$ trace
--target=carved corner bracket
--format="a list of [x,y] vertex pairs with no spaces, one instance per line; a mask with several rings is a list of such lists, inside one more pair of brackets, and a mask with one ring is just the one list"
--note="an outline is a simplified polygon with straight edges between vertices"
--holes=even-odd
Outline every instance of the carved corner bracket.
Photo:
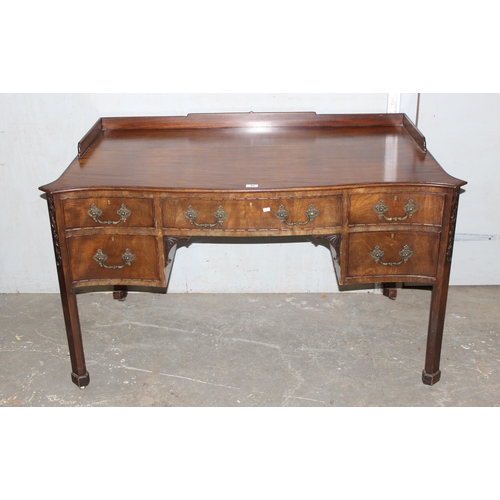
[[319,235],[315,237],[318,239],[323,239],[325,240],[334,248],[336,255],[335,259],[340,266],[340,250],[341,238],[341,234],[333,234],[331,235]]
[[172,261],[172,260],[169,256],[170,252],[172,249],[179,241],[184,240],[190,240],[190,237],[186,236],[179,236],[175,237],[171,236],[164,236],[165,259],[166,266],[167,265],[169,265]]

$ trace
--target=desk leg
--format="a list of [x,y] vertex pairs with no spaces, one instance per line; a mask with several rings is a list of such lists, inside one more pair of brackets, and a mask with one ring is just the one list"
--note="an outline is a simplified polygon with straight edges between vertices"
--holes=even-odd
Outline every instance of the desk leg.
[[71,379],[78,387],[83,388],[89,384],[90,380],[89,374],[86,369],[79,317],[77,301],[76,295],[74,289],[68,289],[65,282],[62,269],[60,267],[58,270],[62,304],[71,363],[72,368]]
[[90,380],[89,375],[86,369],[76,295],[74,290],[71,285],[69,274],[68,263],[64,264],[63,251],[59,242],[64,240],[64,230],[58,227],[56,213],[56,203],[60,207],[60,199],[54,200],[53,195],[47,194],[47,199],[57,270],[67,338],[72,368],[71,379],[78,387],[83,388],[89,384]]
[[426,352],[425,367],[422,374],[422,380],[424,384],[432,385],[439,381],[442,372],[439,370],[446,307],[448,290],[448,278],[445,282],[437,283],[433,286],[431,302],[427,342]]
[[116,285],[114,286],[113,295],[113,299],[121,301],[125,301],[126,298],[128,294],[128,290],[126,286]]
[[392,283],[384,283],[382,284],[383,290],[383,295],[387,297],[392,300],[396,300],[397,296],[397,283],[390,282]]
[[455,231],[460,189],[458,188],[452,192],[451,203],[449,209],[449,222],[447,234],[447,239],[446,254],[442,262],[438,268],[438,277],[432,289],[432,295],[430,309],[425,365],[422,375],[423,384],[432,385],[439,381],[441,374],[439,367],[440,363],[441,351],[448,292]]

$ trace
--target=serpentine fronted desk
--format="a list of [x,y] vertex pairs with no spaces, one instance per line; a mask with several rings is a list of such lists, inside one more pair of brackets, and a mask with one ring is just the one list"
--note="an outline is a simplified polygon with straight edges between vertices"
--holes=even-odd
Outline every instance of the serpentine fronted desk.
[[76,292],[88,287],[114,287],[116,298],[125,298],[127,287],[140,286],[166,291],[177,242],[195,236],[240,237],[310,236],[326,240],[330,246],[339,284],[415,282],[432,285],[432,294],[423,382],[432,386],[440,377],[439,364],[460,187],[466,183],[447,174],[426,149],[425,138],[404,114],[320,115],[313,113],[240,113],[231,114],[200,114],[183,117],[101,118],[78,144],[78,155],[59,179],[39,189],[46,192],[74,383],[83,388],[89,384],[79,320]]

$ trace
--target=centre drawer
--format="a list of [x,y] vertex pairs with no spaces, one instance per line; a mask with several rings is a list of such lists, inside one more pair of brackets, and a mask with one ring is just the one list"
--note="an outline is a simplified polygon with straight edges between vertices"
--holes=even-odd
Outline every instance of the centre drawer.
[[432,277],[436,275],[437,258],[439,251],[439,245],[440,233],[411,231],[391,232],[367,232],[351,233],[348,237],[349,256],[347,273],[348,277],[403,276],[412,276]]
[[409,224],[416,225],[427,225],[440,226],[442,222],[444,199],[442,194],[411,192],[376,192],[378,193],[354,194],[350,195],[349,214],[349,225]]
[[337,227],[341,225],[342,215],[342,196],[326,196],[324,197],[245,199],[212,199],[188,197],[180,197],[164,199],[162,206],[163,227],[170,228],[195,229],[199,228],[225,230],[253,230],[281,230]]
[[158,256],[156,240],[155,236],[147,236],[123,235],[112,235],[76,236],[67,239],[73,280],[126,279],[158,280],[159,276],[158,265]]
[[107,227],[154,227],[153,206],[153,200],[149,198],[117,197],[89,197],[87,198],[73,198],[63,200],[65,222],[66,228]]

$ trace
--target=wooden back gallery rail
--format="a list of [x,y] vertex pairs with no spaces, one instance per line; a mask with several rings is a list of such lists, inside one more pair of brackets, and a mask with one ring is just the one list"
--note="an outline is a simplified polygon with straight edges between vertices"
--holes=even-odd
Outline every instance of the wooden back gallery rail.
[[78,155],[58,180],[39,188],[46,193],[74,384],[82,388],[89,384],[80,326],[76,292],[95,287],[113,287],[115,298],[125,298],[128,286],[166,291],[177,243],[195,236],[234,237],[308,236],[325,240],[331,249],[339,285],[410,282],[431,285],[432,290],[423,383],[431,385],[439,381],[441,347],[460,187],[467,183],[448,175],[426,149],[425,139],[405,114],[318,115],[314,113],[195,114],[179,117],[100,118],[78,145]]

